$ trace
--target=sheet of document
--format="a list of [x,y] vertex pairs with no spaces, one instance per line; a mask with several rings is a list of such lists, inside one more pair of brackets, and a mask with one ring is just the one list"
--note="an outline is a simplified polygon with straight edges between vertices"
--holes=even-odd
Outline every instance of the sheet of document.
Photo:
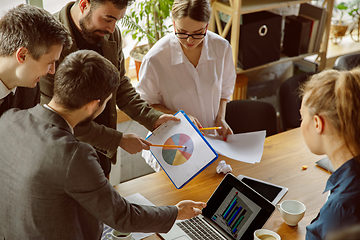
[[228,135],[226,142],[222,140],[220,136],[216,136],[210,135],[206,136],[206,138],[210,144],[216,151],[218,153],[232,159],[248,163],[255,163],[260,162],[263,153],[266,131],[251,132],[240,134]]
[[[125,197],[125,199],[132,203],[138,204],[141,205],[145,205],[154,206],[154,204],[152,203],[147,199],[139,193],[138,193]],[[132,233],[133,237],[133,239],[138,240],[142,239],[155,233]]]
[[[131,195],[123,198],[125,198],[125,199],[132,203],[143,205],[147,205],[154,206],[154,204],[150,202],[150,201],[140,194],[138,193]],[[155,233],[132,233],[132,240],[140,240],[153,234]],[[104,224],[104,231],[101,240],[106,240],[105,234],[112,231],[112,228]]]

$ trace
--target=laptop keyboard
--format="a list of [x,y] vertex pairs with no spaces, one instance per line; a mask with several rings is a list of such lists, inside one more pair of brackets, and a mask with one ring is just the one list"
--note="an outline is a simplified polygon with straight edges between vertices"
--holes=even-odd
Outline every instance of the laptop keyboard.
[[191,239],[196,240],[220,240],[224,239],[212,229],[205,224],[200,218],[196,217],[180,222],[176,223]]

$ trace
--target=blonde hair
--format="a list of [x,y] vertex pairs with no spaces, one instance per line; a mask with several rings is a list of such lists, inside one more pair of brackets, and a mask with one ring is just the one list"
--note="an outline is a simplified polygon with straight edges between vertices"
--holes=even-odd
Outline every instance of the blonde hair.
[[349,71],[326,70],[317,74],[312,76],[301,88],[303,97],[306,93],[308,98],[303,98],[304,103],[303,104],[309,108],[309,112],[313,115],[326,116],[327,118],[332,124],[336,133],[341,137],[352,154],[355,157],[359,160],[360,140],[360,67]]
[[208,0],[174,0],[171,13],[173,22],[174,21],[186,17],[188,17],[196,21],[209,23],[210,19],[211,13],[211,8],[210,4]]

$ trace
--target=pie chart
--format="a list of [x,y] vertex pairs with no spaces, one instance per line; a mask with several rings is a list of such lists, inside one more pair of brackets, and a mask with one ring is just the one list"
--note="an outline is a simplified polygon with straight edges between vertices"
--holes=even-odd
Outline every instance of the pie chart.
[[186,146],[186,148],[175,148],[163,147],[162,152],[163,159],[170,165],[180,165],[184,163],[189,160],[192,155],[194,147],[192,139],[187,135],[182,133],[178,133],[180,134],[175,134],[173,135],[165,141],[164,145],[175,145]]

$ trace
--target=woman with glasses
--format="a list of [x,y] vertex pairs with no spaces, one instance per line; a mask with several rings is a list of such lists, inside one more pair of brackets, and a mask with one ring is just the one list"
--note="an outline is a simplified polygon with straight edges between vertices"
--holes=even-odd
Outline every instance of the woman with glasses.
[[230,100],[234,87],[236,76],[231,47],[228,41],[216,34],[207,30],[211,12],[209,0],[175,0],[172,9],[172,19],[175,33],[165,36],[156,43],[144,57],[139,74],[139,82],[136,89],[140,94],[152,107],[165,113],[175,113],[179,110],[184,110],[197,127],[209,127],[218,126],[222,128],[216,131],[226,141],[227,134],[233,134],[225,119],[226,104]]

